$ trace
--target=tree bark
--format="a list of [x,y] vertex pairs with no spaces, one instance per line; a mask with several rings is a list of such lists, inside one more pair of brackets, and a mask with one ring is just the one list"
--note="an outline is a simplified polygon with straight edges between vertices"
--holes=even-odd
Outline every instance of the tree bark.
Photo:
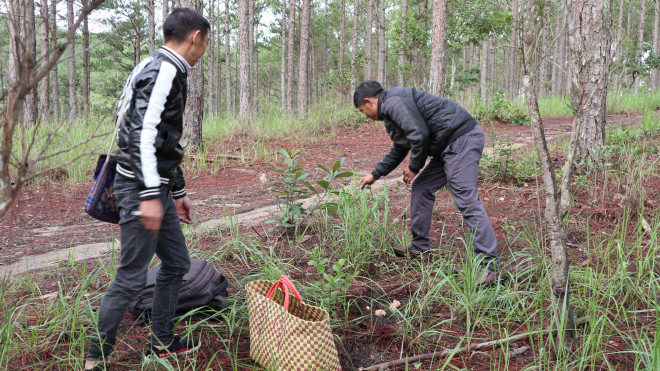
[[[184,115],[184,137],[188,138],[188,145],[193,148],[201,148],[203,144],[202,139],[204,108],[204,99],[205,95],[204,84],[204,58],[200,58],[193,69],[188,72],[188,90],[186,107]],[[202,0],[187,0],[182,3],[183,6],[195,9],[201,13],[203,12],[203,4]]]
[[[52,94],[52,113],[56,121],[60,116],[60,98],[59,89],[58,68],[56,63],[52,69],[50,74]],[[57,36],[57,14],[56,5],[59,0],[51,0],[50,14],[51,20],[50,24],[51,32],[51,37],[50,41],[51,45],[51,51],[56,50],[58,37]]]
[[248,72],[248,104],[252,106],[255,90],[255,79],[256,59],[254,51],[255,43],[255,34],[254,30],[255,24],[255,18],[254,14],[255,8],[255,0],[248,0],[248,14],[247,18],[248,22],[248,49],[247,47],[249,65]]
[[295,30],[295,12],[297,4],[297,0],[289,0],[289,20],[288,45],[287,78],[287,102],[286,106],[288,111],[292,112],[294,108],[294,62],[295,56],[294,52]]
[[310,28],[311,6],[311,0],[302,0],[300,38],[299,65],[298,96],[298,108],[297,110],[299,115],[304,115],[309,106],[308,75],[309,50],[310,42]]
[[[617,28],[614,46],[613,47],[613,53],[612,57],[613,61],[618,61],[622,63],[624,62],[620,61],[621,55],[621,43],[623,39],[623,20],[624,8],[625,0],[621,0],[619,3],[618,16]],[[620,74],[615,74],[613,77],[613,81],[614,89],[618,90],[620,87],[620,81],[619,83]]]
[[228,118],[232,116],[233,109],[232,100],[233,95],[231,91],[231,64],[230,41],[230,33],[229,0],[225,0],[225,27],[224,31],[225,43],[225,70],[226,75],[225,80],[226,109]]
[[572,63],[570,71],[572,81],[571,90],[572,104],[575,108],[574,121],[579,120],[580,126],[578,141],[577,155],[581,157],[592,157],[597,162],[601,161],[595,154],[605,144],[606,106],[606,98],[608,87],[611,44],[610,29],[611,24],[606,5],[602,0],[573,0],[568,3],[570,7],[569,23],[572,34],[569,38],[570,49],[572,54]]
[[169,13],[169,11],[168,0],[163,0],[162,3],[162,15],[163,23]]
[[[85,121],[89,119],[90,105],[90,39],[88,21],[87,16],[83,21],[83,29],[82,33],[83,37],[82,52],[83,52],[82,59],[83,68],[82,75],[83,113]],[[83,7],[87,6],[89,0],[82,0]]]
[[339,12],[340,12],[340,18],[339,41],[338,69],[342,88],[344,84],[343,75],[344,69],[345,47],[345,21],[346,23],[345,16],[345,0],[341,0]]
[[215,19],[215,0],[209,0],[209,20],[211,27],[209,34],[208,47],[205,56],[209,68],[206,69],[206,79],[208,88],[206,100],[209,104],[208,112],[213,115],[215,113],[217,105],[215,101],[216,89],[216,83],[215,74],[217,70],[215,63],[217,59],[215,45],[215,39],[217,23]]
[[239,37],[239,64],[240,68],[239,79],[239,116],[246,117],[250,110],[249,102],[250,86],[250,72],[249,33],[249,0],[239,0],[239,27],[238,31]]
[[[69,122],[73,123],[77,117],[77,109],[78,111],[76,90],[77,88],[76,74],[75,59],[75,38],[68,47],[68,68],[69,108]],[[73,0],[67,0],[67,16],[68,28],[72,27],[74,23]]]
[[378,39],[378,60],[377,79],[381,84],[386,85],[386,75],[387,67],[386,63],[387,51],[387,46],[385,36],[386,32],[385,15],[385,0],[379,0],[378,13],[378,24],[379,28]]
[[480,98],[484,105],[487,101],[489,96],[488,93],[487,80],[488,60],[488,56],[489,46],[488,39],[484,39],[482,42],[481,63],[480,72]]
[[550,22],[550,16],[551,6],[545,6],[543,17],[543,22],[548,22],[542,29],[541,49],[544,54],[541,62],[539,70],[538,97],[541,98],[546,95],[547,88],[546,82],[548,79],[548,61],[550,57],[549,53],[547,53],[549,44]]
[[280,35],[281,41],[281,62],[280,75],[281,105],[281,109],[283,112],[286,108],[286,50],[287,52],[286,43],[286,0],[282,0],[281,17],[281,31]]
[[367,5],[365,23],[365,65],[364,80],[372,80],[372,28],[372,20],[373,0],[367,0]]
[[[654,20],[652,33],[653,37],[652,42],[652,50],[655,55],[660,54],[659,35],[659,31],[658,29],[660,21],[660,0],[654,0]],[[651,75],[652,89],[654,93],[660,85],[660,74],[658,69],[651,69]]]
[[444,89],[445,83],[445,54],[447,13],[446,15],[447,0],[433,0],[433,19],[431,35],[432,40],[431,45],[429,88],[429,93],[441,96],[445,95]]
[[398,86],[404,86],[404,71],[406,63],[405,47],[407,40],[407,26],[408,4],[408,0],[402,0],[401,5],[401,27],[400,42],[398,54],[398,64],[397,68],[398,76]]
[[566,18],[565,5],[557,10],[562,13],[556,15],[557,21],[555,36],[557,39],[554,50],[552,72],[552,86],[551,90],[554,95],[560,95],[564,92],[562,88],[564,79],[565,68],[565,62]]
[[518,55],[518,34],[516,30],[517,24],[516,26],[518,15],[518,0],[513,0],[512,5],[512,20],[514,24],[512,28],[510,40],[511,45],[509,49],[506,73],[507,81],[506,86],[507,94],[510,99],[514,99],[517,94],[517,80],[516,67]]
[[148,10],[148,27],[149,49],[149,54],[153,53],[155,49],[155,0],[147,0]]
[[[638,26],[638,36],[636,46],[637,54],[636,52],[637,59],[636,64],[640,65],[640,61],[642,57],[642,50],[644,38],[645,16],[646,0],[640,0],[640,10]],[[635,76],[634,83],[634,91],[637,95],[641,86],[642,80],[641,76]]]
[[357,55],[358,43],[359,21],[359,0],[354,0],[353,11],[353,31],[351,43],[351,89],[355,88],[357,84]]
[[[50,54],[49,31],[49,17],[48,0],[40,0],[40,68],[44,67]],[[50,109],[49,101],[50,87],[49,78],[45,78],[40,82],[39,89],[39,116],[43,121],[49,117]]]

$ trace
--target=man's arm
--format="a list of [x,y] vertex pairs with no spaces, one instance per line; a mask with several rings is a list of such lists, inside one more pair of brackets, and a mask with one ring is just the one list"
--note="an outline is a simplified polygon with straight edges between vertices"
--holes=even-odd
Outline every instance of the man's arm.
[[384,157],[375,167],[371,174],[374,178],[374,181],[381,177],[381,176],[385,176],[395,169],[405,158],[409,151],[409,150],[400,146],[394,143],[390,150]]
[[409,169],[414,173],[418,173],[424,166],[429,152],[430,138],[430,134],[428,126],[414,102],[410,99],[399,97],[390,97],[381,107],[382,112],[398,125],[404,131],[406,138],[411,145]]

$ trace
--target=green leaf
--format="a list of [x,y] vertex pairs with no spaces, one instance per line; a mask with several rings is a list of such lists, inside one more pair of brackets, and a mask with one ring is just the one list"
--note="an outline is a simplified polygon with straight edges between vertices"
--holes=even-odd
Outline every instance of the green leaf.
[[329,173],[329,170],[324,167],[323,165],[319,164],[316,165],[327,173]]
[[333,166],[332,170],[335,171],[339,170],[340,166],[341,168],[342,162],[340,161],[336,161]]
[[336,175],[335,178],[340,178],[349,177],[353,176],[353,172],[347,171],[348,172],[343,172]]
[[318,184],[326,190],[329,188],[329,184],[331,184],[326,180],[320,180],[316,182]]

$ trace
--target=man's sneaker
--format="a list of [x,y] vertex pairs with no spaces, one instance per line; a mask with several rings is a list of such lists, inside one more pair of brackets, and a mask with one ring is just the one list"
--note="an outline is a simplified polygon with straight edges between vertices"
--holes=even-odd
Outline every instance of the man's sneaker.
[[408,246],[397,245],[393,245],[392,248],[393,251],[395,255],[396,256],[401,258],[406,257],[408,252],[409,248]]
[[158,358],[166,358],[171,356],[176,357],[191,353],[200,348],[201,343],[198,338],[190,336],[183,339],[178,336],[175,336],[171,344],[167,348],[159,349],[155,347],[153,343],[150,343],[148,348],[145,354],[145,358],[157,357]]

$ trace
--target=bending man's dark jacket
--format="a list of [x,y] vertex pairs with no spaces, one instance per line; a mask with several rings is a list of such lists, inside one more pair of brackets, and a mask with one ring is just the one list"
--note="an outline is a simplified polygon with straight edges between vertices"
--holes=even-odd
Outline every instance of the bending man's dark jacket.
[[174,54],[166,48],[161,48],[137,65],[129,77],[120,100],[120,106],[117,118],[121,123],[117,136],[117,141],[119,148],[116,152],[118,165],[116,170],[124,176],[134,179],[138,185],[140,199],[145,200],[159,197],[159,187],[171,185],[173,198],[177,199],[185,196],[185,183],[180,165],[183,159],[184,151],[179,142],[183,132],[183,115],[186,103],[187,91],[187,66]]
[[442,98],[414,88],[403,88],[399,87],[385,90],[381,92],[378,102],[378,111],[379,119],[384,121],[386,129],[394,143],[390,151],[376,167],[372,174],[376,178],[387,175],[397,167],[410,151],[409,169],[416,174],[424,167],[427,157],[440,155],[448,145],[458,137],[469,131],[477,125],[476,120],[463,108],[458,104],[450,99]]

